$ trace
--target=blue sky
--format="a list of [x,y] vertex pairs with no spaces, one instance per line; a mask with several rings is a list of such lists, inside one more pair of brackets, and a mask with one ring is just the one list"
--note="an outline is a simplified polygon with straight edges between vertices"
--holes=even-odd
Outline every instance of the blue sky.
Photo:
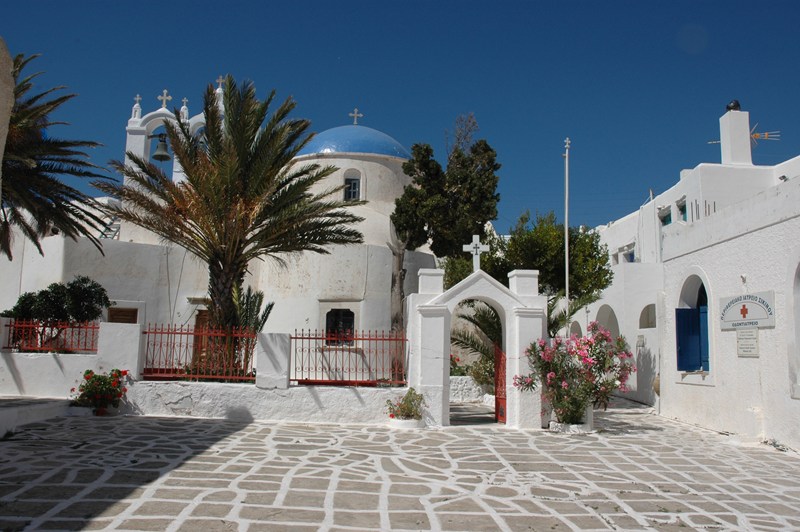
[[98,165],[123,157],[126,124],[135,94],[141,94],[144,113],[161,105],[155,98],[167,87],[175,105],[186,96],[191,114],[199,112],[203,88],[222,73],[253,80],[263,97],[274,87],[280,100],[291,95],[299,102],[294,116],[310,118],[315,132],[352,122],[348,115],[355,106],[365,115],[358,123],[386,132],[407,147],[418,142],[430,143],[443,161],[446,135],[458,115],[473,112],[480,126],[479,137],[486,138],[498,153],[501,201],[497,229],[505,232],[523,211],[563,214],[563,140],[570,136],[570,224],[600,225],[637,209],[647,198],[649,188],[660,193],[678,180],[680,170],[705,162],[720,162],[719,146],[707,142],[719,138],[718,120],[730,99],[738,99],[760,131],[781,130],[781,141],[760,143],[754,150],[754,164],[774,164],[800,154],[800,45],[797,37],[800,3],[786,0],[714,2],[709,1],[499,2],[455,1],[271,2],[74,2],[30,0],[3,5],[0,32],[12,53],[42,53],[30,68],[44,71],[37,88],[65,85],[79,95],[56,117],[72,124],[52,130],[54,136],[95,140],[105,145],[91,154]]

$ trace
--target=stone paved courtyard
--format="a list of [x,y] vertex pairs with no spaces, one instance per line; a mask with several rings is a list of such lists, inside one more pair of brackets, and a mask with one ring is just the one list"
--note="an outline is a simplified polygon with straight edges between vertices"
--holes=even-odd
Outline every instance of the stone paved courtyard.
[[607,412],[595,414],[597,434],[570,437],[541,431],[518,432],[493,424],[455,426],[438,430],[392,430],[382,427],[345,426],[144,417],[64,417],[28,425],[0,443],[0,527],[4,530],[247,530],[783,530],[800,529],[800,456],[762,444],[740,445],[734,438],[660,418],[645,408],[621,402]]

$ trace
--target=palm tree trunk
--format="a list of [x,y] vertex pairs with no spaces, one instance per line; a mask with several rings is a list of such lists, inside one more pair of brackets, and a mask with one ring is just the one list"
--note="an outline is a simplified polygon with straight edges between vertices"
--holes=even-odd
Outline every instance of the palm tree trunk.
[[406,248],[404,243],[397,242],[396,245],[389,245],[393,255],[391,285],[390,315],[391,317],[391,330],[395,332],[399,332],[404,330],[403,302],[404,300],[404,282],[406,271],[403,267]]
[[[404,332],[404,317],[403,312],[404,290],[404,282],[406,271],[403,267],[406,248],[405,244],[399,242],[389,246],[393,254],[391,286],[391,298],[390,303],[391,331],[399,334]],[[400,383],[405,381],[405,353],[401,342],[392,342],[391,364],[391,379],[393,383]]]

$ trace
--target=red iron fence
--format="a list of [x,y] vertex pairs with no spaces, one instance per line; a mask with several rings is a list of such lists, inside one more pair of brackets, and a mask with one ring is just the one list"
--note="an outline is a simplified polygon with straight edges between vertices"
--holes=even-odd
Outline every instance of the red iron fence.
[[327,333],[323,331],[296,331],[291,337],[291,346],[290,380],[298,384],[307,385],[370,386],[406,385],[406,348],[407,342],[403,332],[372,331]]
[[35,320],[12,320],[6,325],[9,330],[8,338],[4,349],[15,349],[21,352],[92,353],[96,353],[99,334],[99,323],[95,322],[78,323],[62,322],[42,322]]
[[229,382],[255,381],[254,352],[256,341],[256,333],[246,329],[235,328],[231,330],[169,325],[149,325],[143,333],[146,337],[146,351],[143,378],[147,380],[211,380]]

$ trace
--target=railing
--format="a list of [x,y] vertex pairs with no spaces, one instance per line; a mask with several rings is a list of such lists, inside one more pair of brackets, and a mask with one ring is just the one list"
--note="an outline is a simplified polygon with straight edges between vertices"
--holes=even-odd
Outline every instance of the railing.
[[323,331],[296,331],[291,337],[290,381],[304,385],[375,386],[398,386],[406,384],[406,339],[404,333],[400,332],[369,331],[337,333],[329,334]]
[[254,354],[256,335],[253,331],[235,328],[231,330],[168,325],[149,325],[143,333],[146,337],[146,351],[143,378],[147,380],[212,380],[225,382],[234,381],[255,381]]
[[95,322],[78,323],[62,322],[42,322],[35,320],[12,320],[6,326],[9,330],[8,338],[4,349],[16,349],[21,352],[92,353],[96,353],[99,334],[99,323]]

